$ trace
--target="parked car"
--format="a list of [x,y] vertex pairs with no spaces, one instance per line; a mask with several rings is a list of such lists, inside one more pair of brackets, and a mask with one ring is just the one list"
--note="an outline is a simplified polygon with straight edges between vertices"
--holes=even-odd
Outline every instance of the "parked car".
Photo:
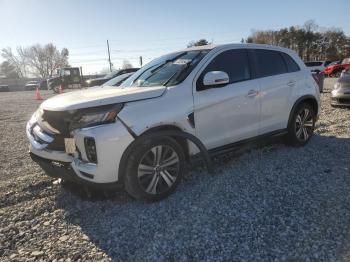
[[323,72],[327,75],[333,77],[339,77],[342,71],[346,69],[350,69],[350,58],[345,58],[347,59],[343,59],[341,63],[337,64],[329,65],[329,66],[325,68]]
[[133,71],[132,73],[128,73],[120,75],[116,77],[115,77],[101,85],[101,87],[115,86],[119,86],[127,79],[132,75],[134,74]]
[[0,84],[0,92],[8,92],[9,90],[9,86],[4,84]]
[[305,62],[305,64],[311,71],[316,72],[320,72],[324,70],[330,63],[332,63],[333,62],[328,60],[326,61],[311,61]]
[[125,81],[120,88],[94,89],[67,93],[45,100],[33,115],[26,127],[27,136],[30,142],[30,155],[49,175],[87,185],[103,188],[112,188],[123,187],[132,196],[138,199],[159,200],[173,192],[183,176],[186,164],[191,157],[199,153],[203,156],[209,170],[211,170],[210,155],[225,152],[246,144],[271,136],[284,135],[291,146],[304,146],[311,138],[320,109],[320,98],[319,89],[309,70],[295,52],[289,49],[264,45],[248,44],[229,44],[227,45],[194,47],[160,57],[147,64]]
[[329,64],[327,67],[333,65],[341,64],[342,62],[342,60],[339,60],[335,61]]
[[44,79],[40,81],[39,84],[39,89],[42,90],[48,90],[47,81],[47,79]]
[[136,72],[139,68],[127,68],[129,69],[125,69],[114,71],[108,74],[103,77],[99,78],[94,78],[86,80],[84,86],[89,87],[95,86],[99,86],[117,76],[128,73]]
[[331,93],[331,105],[334,106],[350,106],[350,69],[349,69],[342,71],[340,78],[339,78],[334,86],[334,88]]
[[24,87],[24,91],[28,91],[35,90],[38,86],[39,85],[37,81],[29,81],[29,83],[28,81]]
[[62,68],[56,69],[55,73],[52,77],[47,80],[47,84],[48,88],[49,89],[53,90],[55,93],[59,93],[59,89],[61,88],[66,89],[77,89],[82,87],[81,83],[82,81],[82,76],[79,67],[64,67],[66,68]]

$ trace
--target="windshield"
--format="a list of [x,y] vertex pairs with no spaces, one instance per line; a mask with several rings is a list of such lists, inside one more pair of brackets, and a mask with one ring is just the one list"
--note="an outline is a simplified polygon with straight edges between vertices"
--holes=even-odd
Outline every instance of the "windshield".
[[113,78],[112,79],[108,81],[101,85],[103,86],[100,87],[111,86],[118,86],[123,82],[134,73],[126,73],[128,74],[123,74]]
[[121,86],[126,87],[130,86],[143,87],[161,86],[163,85],[168,86],[175,85],[183,81],[193,69],[210,50],[193,50],[195,51],[180,52],[169,54],[156,59],[152,61],[146,65],[138,71],[131,77],[124,82]]

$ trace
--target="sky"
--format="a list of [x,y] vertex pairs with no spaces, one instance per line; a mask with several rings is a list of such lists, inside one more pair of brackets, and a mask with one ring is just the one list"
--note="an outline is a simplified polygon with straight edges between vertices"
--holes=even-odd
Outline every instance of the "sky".
[[175,0],[171,1],[161,0],[55,0],[0,0],[0,49],[7,47],[27,46],[38,43],[43,44],[52,42],[60,49],[64,47],[68,48],[70,53],[69,61],[72,66],[82,66],[84,74],[96,73],[109,67],[106,40],[110,42],[111,58],[114,68],[118,69],[126,58],[135,66],[139,66],[139,56],[143,57],[144,63],[161,55],[180,49],[185,48],[190,41],[205,38],[215,44],[239,42],[242,38],[246,38],[255,29],[278,29],[295,25],[303,25],[305,21],[312,19],[322,28],[329,27],[338,27],[343,29],[346,34],[350,36],[350,23],[349,16],[350,0],[319,0],[315,1],[307,0],[262,0],[210,0]]

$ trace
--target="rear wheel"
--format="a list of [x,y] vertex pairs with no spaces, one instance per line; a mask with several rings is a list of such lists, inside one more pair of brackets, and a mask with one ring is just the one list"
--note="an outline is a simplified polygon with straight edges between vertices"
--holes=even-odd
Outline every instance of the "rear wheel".
[[127,161],[125,179],[125,189],[130,195],[137,199],[142,199],[154,201],[159,200],[164,198],[173,192],[180,181],[183,175],[185,168],[185,158],[184,153],[181,147],[174,139],[167,137],[152,139],[146,139],[140,143],[129,156]]
[[304,103],[299,105],[295,111],[292,117],[288,127],[288,143],[293,146],[302,146],[306,144],[310,139],[313,134],[316,120],[316,116],[315,112],[313,108],[310,104]]

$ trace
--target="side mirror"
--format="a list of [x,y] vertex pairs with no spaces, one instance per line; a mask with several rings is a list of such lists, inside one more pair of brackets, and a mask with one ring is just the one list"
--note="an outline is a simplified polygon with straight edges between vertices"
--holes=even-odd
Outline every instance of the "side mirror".
[[228,84],[229,82],[229,77],[227,73],[222,71],[211,71],[206,73],[203,79],[203,85],[207,87],[211,87]]

